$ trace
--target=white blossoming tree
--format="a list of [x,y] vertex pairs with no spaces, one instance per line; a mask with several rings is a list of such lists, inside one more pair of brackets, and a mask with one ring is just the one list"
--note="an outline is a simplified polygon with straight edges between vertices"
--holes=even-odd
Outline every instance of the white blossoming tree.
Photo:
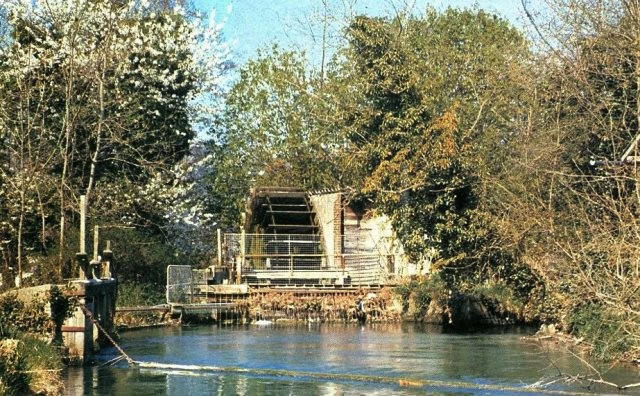
[[[189,184],[177,182],[175,171],[186,157],[195,136],[194,125],[203,124],[217,111],[228,51],[220,36],[220,25],[186,12],[179,6],[169,9],[163,2],[95,0],[58,0],[36,1],[9,0],[0,6],[7,19],[11,35],[0,55],[0,133],[4,166],[0,169],[0,210],[6,213],[1,236],[17,257],[19,274],[24,251],[38,243],[38,250],[51,254],[46,242],[54,241],[58,249],[57,275],[61,275],[63,261],[69,262],[69,231],[77,216],[76,202],[79,195],[87,195],[94,224],[112,223],[168,229],[166,219],[178,206],[166,206],[168,193],[174,202],[189,189]],[[197,212],[198,204],[189,209]]]

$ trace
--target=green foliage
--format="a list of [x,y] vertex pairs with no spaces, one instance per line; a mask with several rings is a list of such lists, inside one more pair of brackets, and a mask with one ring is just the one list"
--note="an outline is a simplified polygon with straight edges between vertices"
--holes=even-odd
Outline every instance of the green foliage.
[[45,306],[47,302],[43,299],[36,299],[29,303],[24,303],[17,299],[16,295],[8,293],[0,297],[0,338],[11,337],[24,333],[39,334],[37,335],[48,336],[51,334],[52,324],[49,314],[45,311]]
[[[66,296],[62,290],[54,285],[50,290],[46,297],[34,299],[26,303],[17,298],[16,294],[8,293],[0,297],[0,338],[16,337],[26,333],[48,338],[54,335],[54,340],[59,334],[60,328],[66,318],[70,317],[76,305],[75,298]],[[50,315],[46,309],[46,305],[50,305]]]
[[240,78],[227,97],[226,108],[215,131],[221,135],[218,143],[225,153],[225,170],[232,178],[242,194],[246,194],[248,186],[266,186],[300,187],[308,189],[334,188],[345,174],[351,174],[352,170],[341,168],[341,160],[343,139],[336,120],[336,106],[340,106],[339,90],[342,86],[334,84],[309,68],[304,54],[294,51],[287,51],[275,46],[269,51],[260,52],[257,58],[250,61],[240,72]]
[[396,287],[395,293],[399,295],[403,305],[403,312],[406,312],[409,306],[410,300],[413,300],[416,308],[416,318],[424,317],[432,301],[434,301],[441,307],[446,306],[449,298],[449,290],[447,285],[439,274],[433,274],[430,276],[419,280],[412,280]]
[[136,306],[144,306],[155,305],[164,303],[166,299],[164,289],[164,285],[147,284],[142,284],[131,282],[123,282],[118,285],[118,289],[117,306],[129,307]]
[[429,306],[432,300],[430,292],[426,287],[418,287],[414,294],[414,300],[416,305],[416,309],[419,314],[423,314],[427,312]]
[[49,301],[51,314],[50,315],[54,328],[54,342],[60,344],[62,343],[62,336],[61,329],[63,324],[66,319],[72,316],[77,306],[78,301],[76,297],[71,297],[65,294],[59,287],[54,285],[49,292]]
[[0,340],[0,389],[3,395],[21,395],[28,394],[29,386],[29,382],[28,375],[24,372],[26,368],[25,356],[19,352],[19,347],[20,341],[13,339]]
[[394,291],[400,298],[403,308],[403,312],[406,312],[409,306],[409,301],[412,291],[412,290],[416,288],[416,281],[412,280],[412,281],[401,284],[396,287]]
[[633,335],[628,333],[625,328],[628,319],[619,317],[604,307],[596,303],[588,302],[577,306],[571,311],[568,319],[568,323],[572,334],[584,338],[587,344],[593,347],[593,354],[599,358],[607,360],[622,357],[629,352],[633,344]]
[[26,336],[21,338],[18,350],[19,354],[24,357],[24,366],[27,372],[29,386],[32,392],[37,393],[41,393],[55,394],[62,391],[63,385],[59,374],[63,367],[62,358],[59,348],[44,341],[38,338],[30,336]]
[[471,294],[479,299],[488,306],[491,311],[500,315],[511,314],[521,317],[523,316],[524,303],[515,296],[513,288],[502,282],[486,282],[476,286],[472,291]]
[[48,394],[60,394],[63,386],[58,371],[62,369],[62,360],[58,349],[37,338],[29,336],[25,336],[18,339],[8,339],[0,340],[0,394],[5,395]]
[[182,264],[187,265],[196,263],[190,262],[173,247],[168,244],[162,236],[148,230],[128,229],[116,229],[114,230],[105,230],[102,238],[111,240],[114,257],[111,271],[120,282],[127,282],[150,283],[162,286],[166,284],[166,266]]
[[523,36],[505,21],[481,11],[449,9],[441,14],[430,9],[424,18],[389,19],[356,17],[347,31],[349,43],[339,77],[355,92],[353,107],[345,106],[345,128],[364,178],[362,183],[354,185],[375,202],[374,206],[389,215],[406,249],[414,260],[431,259],[435,267],[457,272],[477,272],[497,255],[487,255],[485,247],[493,245],[493,231],[482,208],[486,197],[482,196],[483,176],[499,161],[506,148],[505,142],[510,132],[509,119],[495,115],[513,112],[521,95],[515,71],[524,68],[529,54]]
[[[535,270],[522,263],[520,250],[504,233],[497,219],[506,215],[493,192],[498,174],[510,172],[503,166],[516,147],[514,135],[532,100],[529,84],[531,54],[524,36],[506,21],[481,11],[449,9],[441,13],[431,10],[422,18],[355,18],[346,33],[349,43],[338,77],[356,93],[345,108],[344,125],[363,182],[353,184],[364,200],[371,200],[375,209],[388,215],[407,252],[415,262],[428,260],[438,276],[418,285],[412,294],[418,311],[423,312],[434,296],[445,290],[474,295],[493,304],[496,311],[514,312],[521,315],[541,281]],[[449,295],[442,295],[441,306],[447,306]]]
[[[45,310],[45,304],[49,302],[48,298],[34,300],[29,303],[23,303],[13,294],[5,294],[0,299],[0,394],[7,395],[40,394],[57,394],[61,392],[62,386],[58,371],[62,366],[62,358],[56,345],[44,341],[50,338],[55,325],[53,320]],[[53,288],[50,293],[52,305],[52,315],[67,315],[69,311],[69,299],[65,297],[59,289]]]
[[550,289],[550,285],[543,284],[532,291],[523,311],[523,318],[526,323],[534,323],[557,324],[562,323],[562,318],[565,307],[559,299],[557,293],[552,293],[547,289]]

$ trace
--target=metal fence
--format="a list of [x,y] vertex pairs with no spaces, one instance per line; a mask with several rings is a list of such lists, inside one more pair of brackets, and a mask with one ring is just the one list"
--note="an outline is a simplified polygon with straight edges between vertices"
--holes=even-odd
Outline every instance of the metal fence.
[[193,275],[191,266],[187,265],[169,265],[167,268],[167,278],[166,297],[167,303],[191,303],[193,299]]
[[321,235],[275,234],[226,234],[223,242],[224,260],[234,271],[240,271],[243,281],[256,284],[328,283],[347,282],[354,284],[375,284],[385,283],[390,273],[393,273],[393,256],[379,249],[371,239],[366,239],[366,235],[343,237],[340,241],[339,252],[330,255],[325,252]]
[[226,234],[225,238],[226,254],[226,262],[237,262],[242,259],[242,271],[261,270],[319,270],[323,268],[323,261],[324,257],[320,236],[316,235],[272,234]]
[[212,275],[210,271],[206,269],[195,269],[188,265],[169,265],[167,268],[167,280],[166,295],[167,303],[180,304],[193,303],[204,294],[206,295],[208,280]]

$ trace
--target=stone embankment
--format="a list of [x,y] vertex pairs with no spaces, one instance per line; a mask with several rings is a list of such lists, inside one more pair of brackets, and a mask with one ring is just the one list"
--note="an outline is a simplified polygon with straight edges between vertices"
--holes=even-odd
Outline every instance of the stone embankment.
[[250,321],[259,320],[286,321],[333,322],[361,322],[365,320],[373,322],[392,322],[402,320],[402,304],[394,294],[391,288],[381,289],[363,289],[347,292],[311,292],[305,293],[281,292],[254,293],[247,299],[237,303],[238,309],[242,312],[242,316]]
[[288,292],[255,293],[249,298],[237,304],[245,321],[266,320],[278,321],[353,322],[365,320],[369,322],[392,322],[407,321],[434,324],[463,329],[486,326],[515,324],[514,315],[502,312],[496,312],[481,300],[472,297],[458,296],[445,305],[432,300],[422,308],[413,294],[403,297],[392,287],[378,289],[363,289],[348,293],[321,293],[295,294]]
[[118,332],[129,330],[163,326],[178,325],[180,324],[179,319],[170,317],[167,310],[154,309],[154,307],[150,307],[150,309],[123,310],[117,309],[114,321],[114,325]]
[[186,318],[172,318],[165,312],[151,310],[138,312],[118,312],[116,316],[116,328],[120,330],[179,324],[180,320],[192,323],[200,321],[224,323],[250,323],[262,320],[281,323],[290,322],[317,322],[321,323],[350,322],[379,322],[383,323],[407,321],[442,325],[459,329],[510,324],[515,322],[510,315],[503,313],[496,313],[481,301],[470,297],[452,299],[447,305],[439,304],[435,301],[420,305],[413,294],[402,297],[392,286],[378,289],[320,290],[315,289],[303,290],[252,290],[246,298],[234,300],[235,304],[233,311],[222,316],[202,313]]

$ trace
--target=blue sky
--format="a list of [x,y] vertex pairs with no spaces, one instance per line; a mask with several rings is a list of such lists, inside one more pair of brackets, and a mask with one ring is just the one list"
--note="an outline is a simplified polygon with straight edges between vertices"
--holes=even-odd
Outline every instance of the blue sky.
[[[224,37],[232,46],[234,53],[233,60],[241,64],[255,55],[257,50],[268,46],[273,42],[279,42],[282,47],[296,47],[307,50],[312,55],[320,46],[313,45],[312,32],[317,35],[320,31],[318,19],[314,19],[322,10],[322,0],[273,0],[269,1],[253,0],[194,0],[196,7],[203,11],[215,11],[217,20],[226,20],[223,30]],[[450,0],[411,0],[405,2],[414,4],[412,12],[420,14],[430,6],[440,9],[448,7],[478,7],[498,14],[508,19],[516,25],[520,24],[521,16],[520,0]],[[393,12],[392,2],[388,0],[356,0],[355,13],[375,16],[388,15]],[[344,0],[327,0],[331,6],[331,10],[340,14]],[[396,5],[404,2],[395,0]]]

